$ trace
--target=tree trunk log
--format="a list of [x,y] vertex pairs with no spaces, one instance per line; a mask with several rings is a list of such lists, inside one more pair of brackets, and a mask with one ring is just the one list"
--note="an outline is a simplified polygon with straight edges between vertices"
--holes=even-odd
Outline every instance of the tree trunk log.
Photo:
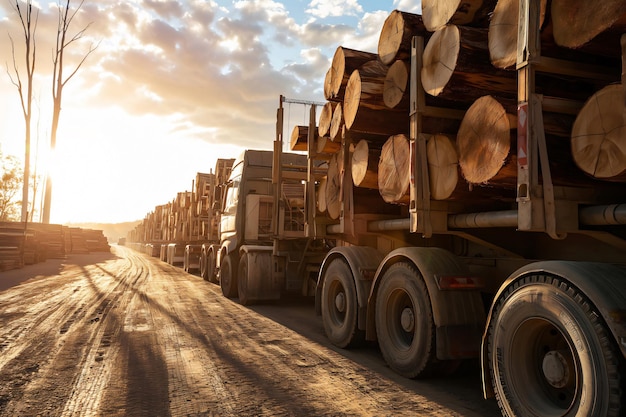
[[382,97],[384,78],[376,82],[371,78],[366,77],[362,81],[359,69],[355,70],[350,77],[346,90],[343,111],[344,120],[347,130],[368,133],[391,135],[397,133],[408,133],[409,118],[407,112],[396,109],[390,109],[385,106]]
[[422,83],[426,92],[431,95],[459,101],[472,102],[485,94],[489,94],[511,100],[516,100],[517,84],[516,73],[495,68],[490,62],[488,47],[488,30],[450,25],[434,34],[425,49],[423,57],[424,63],[421,74]]
[[491,13],[496,5],[497,0],[422,0],[422,10],[425,28],[430,31],[437,31],[449,24],[486,28],[489,24],[489,18]]
[[[494,179],[502,169],[511,149],[511,126],[504,107],[491,96],[484,96],[477,100],[468,110],[461,123],[457,137],[457,146],[460,166],[464,178],[471,184],[483,184],[494,182]],[[510,177],[497,181],[511,185]],[[512,179],[516,182],[516,169]],[[506,172],[507,177],[512,173]]]
[[626,182],[626,124],[623,116],[626,112],[624,100],[624,87],[620,83],[606,87],[598,92],[588,100],[578,115],[572,130],[571,143],[572,155],[576,164],[583,172],[597,179],[620,182]]
[[450,197],[457,187],[458,181],[459,162],[455,144],[448,136],[442,135],[434,135],[428,140],[426,149],[428,165],[431,198],[437,200],[443,200]]
[[[293,128],[290,141],[290,150],[295,151],[308,151],[308,126],[298,125]],[[332,154],[337,152],[340,148],[340,144],[331,142],[327,137],[318,136],[314,145],[317,152],[323,154]]]
[[367,140],[360,140],[357,144],[352,155],[352,163],[351,167],[352,171],[352,177],[354,185],[358,187],[373,189],[378,189],[378,165],[380,158],[380,151],[375,149],[370,149]]
[[379,191],[385,202],[397,204],[408,204],[410,199],[409,191],[410,175],[410,147],[408,137],[402,134],[398,134],[390,137],[383,146],[378,167],[378,185]]
[[331,100],[332,98],[332,76],[333,74],[332,67],[327,70],[327,71],[325,75],[323,87],[323,93],[326,100]]
[[411,42],[414,36],[423,36],[427,38],[430,36],[423,23],[421,15],[394,10],[390,14],[385,21],[381,30],[378,45],[378,55],[382,63],[386,65],[390,65],[397,60],[406,60],[410,59]]
[[335,107],[332,118],[330,128],[329,134],[331,141],[336,142],[334,141],[341,142],[343,126],[344,126],[343,107],[342,103],[338,103]]
[[622,0],[604,0],[600,1],[578,0],[552,0],[551,7],[551,12],[554,29],[554,38],[557,44],[570,48],[579,48],[601,33],[612,27],[621,34],[626,30],[626,3]]
[[318,136],[328,136],[330,131],[331,123],[334,109],[337,104],[336,102],[332,102],[328,101],[323,107],[320,113],[319,121],[318,126]]
[[404,109],[408,109],[409,103],[408,81],[409,77],[409,68],[407,62],[400,60],[396,60],[389,68],[385,77],[383,92],[383,101],[386,106],[391,109],[398,107]]
[[[494,10],[489,27],[488,38],[488,46],[490,54],[490,60],[493,65],[498,68],[511,68],[516,64],[517,56],[517,43],[519,23],[519,4],[520,0],[499,0]],[[545,9],[544,1],[542,1],[542,5]]]
[[[548,19],[547,8],[547,0],[541,0],[540,32],[541,55],[576,62],[582,62],[597,65],[613,66],[620,57],[620,34],[605,33],[593,40],[578,47],[574,50],[560,46],[554,40],[554,25],[559,23],[553,19]],[[489,49],[492,64],[499,68],[515,69],[517,55],[517,48],[519,0],[499,0],[493,14],[489,28]]]
[[[337,153],[341,149],[341,145],[339,142],[335,142],[331,141],[329,137],[325,136],[323,137],[318,137],[316,150],[318,154],[330,155]],[[325,159],[327,158],[322,158]]]
[[376,54],[347,48],[339,46],[336,50],[332,60],[330,86],[331,98],[328,100],[341,101],[344,99],[345,89],[352,72],[360,67],[367,62],[377,59]]

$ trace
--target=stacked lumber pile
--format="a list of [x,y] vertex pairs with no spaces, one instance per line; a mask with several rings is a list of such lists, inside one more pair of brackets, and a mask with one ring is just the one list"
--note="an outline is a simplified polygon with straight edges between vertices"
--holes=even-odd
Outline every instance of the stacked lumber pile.
[[[424,93],[418,112],[429,109],[420,114],[418,133],[426,138],[425,157],[427,164],[431,198],[437,200],[468,198],[500,199],[504,196],[514,197],[517,180],[517,132],[518,74],[516,70],[519,0],[486,0],[475,5],[457,0],[423,0],[423,16],[395,10],[388,16],[381,30],[377,54],[338,46],[324,81],[324,94],[327,101],[320,114],[314,149],[328,161],[327,175],[320,183],[317,193],[318,210],[335,219],[340,215],[340,202],[346,178],[351,178],[356,193],[366,194],[371,213],[382,212],[370,191],[375,190],[385,203],[402,206],[409,202],[409,185],[411,178],[411,154],[409,142],[409,77],[411,40],[416,35],[424,40],[423,54],[418,57],[418,78]],[[542,21],[537,35],[546,64],[536,75],[534,88],[550,105],[544,107],[542,114],[553,184],[566,186],[595,187],[600,180],[626,183],[626,126],[624,122],[624,89],[620,82],[621,57],[620,36],[626,28],[626,5],[623,1],[591,2],[584,0],[540,1]],[[291,150],[307,150],[307,127],[297,126],[291,139]],[[590,65],[602,69],[602,77],[594,77],[594,71],[578,71]],[[572,69],[555,68],[562,65]]]
[[110,246],[102,230],[97,230],[85,228],[73,227],[64,227],[67,245],[67,252],[75,254],[86,254],[96,252],[110,252]]
[[87,253],[105,251],[109,251],[110,247],[102,230],[87,229],[63,226],[58,224],[51,224],[12,222],[0,222],[0,271],[20,268],[24,266],[42,262],[50,258],[63,259],[69,253]]
[[61,259],[65,258],[67,252],[65,242],[65,234],[66,232],[64,226],[56,224],[29,223],[28,227],[38,233],[40,237],[41,245],[43,246],[42,250],[45,254],[44,259],[50,258],[55,259]]

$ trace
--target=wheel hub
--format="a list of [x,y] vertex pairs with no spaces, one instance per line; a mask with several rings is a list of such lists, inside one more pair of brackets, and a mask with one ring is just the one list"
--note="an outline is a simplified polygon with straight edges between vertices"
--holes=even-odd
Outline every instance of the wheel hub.
[[345,295],[342,291],[336,295],[335,300],[335,306],[338,311],[343,313],[344,312],[346,307]]
[[570,366],[565,356],[560,351],[549,351],[543,358],[542,368],[544,376],[549,384],[556,388],[563,388],[568,384],[571,375]]
[[400,322],[402,327],[405,332],[411,332],[414,330],[415,324],[415,318],[412,309],[408,308],[404,308],[401,314]]

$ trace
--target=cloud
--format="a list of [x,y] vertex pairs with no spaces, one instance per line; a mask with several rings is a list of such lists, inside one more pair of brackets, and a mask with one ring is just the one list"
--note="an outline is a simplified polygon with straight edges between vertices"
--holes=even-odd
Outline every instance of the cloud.
[[322,19],[332,16],[335,17],[348,15],[355,16],[364,12],[357,0],[312,0],[308,6],[309,8],[305,12]]

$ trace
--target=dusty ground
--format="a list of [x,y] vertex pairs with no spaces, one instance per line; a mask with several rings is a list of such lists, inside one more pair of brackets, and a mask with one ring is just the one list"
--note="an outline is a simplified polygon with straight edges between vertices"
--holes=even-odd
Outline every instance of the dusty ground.
[[500,416],[495,403],[481,398],[479,376],[475,364],[469,364],[456,375],[441,380],[413,381],[396,376],[384,364],[374,345],[354,351],[343,351],[330,346],[324,337],[320,319],[314,315],[312,302],[299,300],[285,303],[247,308],[223,297],[218,286],[206,282],[177,268],[126,248],[113,246],[111,253],[72,256],[0,274],[0,416],[414,416]]

